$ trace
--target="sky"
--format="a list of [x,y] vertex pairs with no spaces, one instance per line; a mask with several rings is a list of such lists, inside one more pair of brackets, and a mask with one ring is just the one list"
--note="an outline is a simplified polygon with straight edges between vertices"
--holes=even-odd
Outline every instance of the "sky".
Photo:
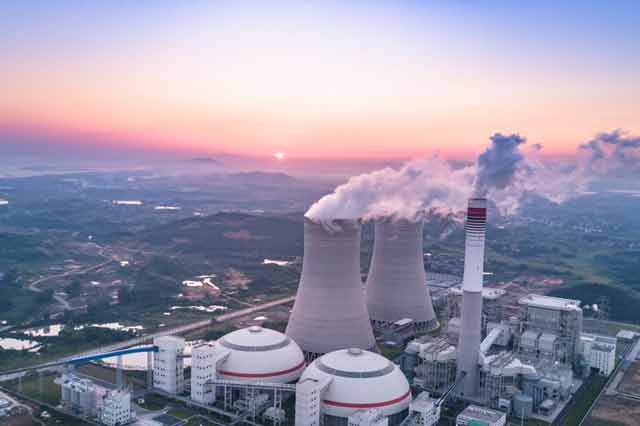
[[375,1],[156,1],[5,0],[0,3],[0,151],[36,153],[62,152],[92,154],[103,150],[205,154],[225,153],[264,157],[283,152],[285,158],[339,159],[402,159],[438,152],[449,158],[475,158],[495,132],[520,133],[532,143],[543,143],[545,156],[565,156],[574,154],[576,146],[599,132],[620,128],[640,134],[640,3],[636,1]]

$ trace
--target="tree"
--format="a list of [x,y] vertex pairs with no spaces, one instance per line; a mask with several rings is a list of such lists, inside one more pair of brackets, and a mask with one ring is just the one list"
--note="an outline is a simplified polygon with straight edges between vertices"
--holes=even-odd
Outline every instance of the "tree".
[[78,280],[73,280],[72,282],[65,287],[65,291],[71,298],[80,296],[81,294],[82,289],[82,285],[80,281]]
[[3,287],[15,287],[19,286],[18,277],[18,270],[15,268],[11,268],[3,275],[1,280],[0,281],[0,285]]

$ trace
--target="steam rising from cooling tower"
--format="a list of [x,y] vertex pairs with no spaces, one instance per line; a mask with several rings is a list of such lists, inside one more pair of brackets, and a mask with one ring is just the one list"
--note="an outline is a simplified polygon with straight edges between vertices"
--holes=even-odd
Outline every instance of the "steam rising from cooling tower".
[[309,360],[327,352],[354,347],[367,350],[375,348],[375,340],[365,303],[360,272],[360,222],[353,220],[333,220],[330,227],[305,218],[304,225],[304,252],[302,272],[295,303],[285,333],[300,345]]
[[462,288],[463,292],[462,301],[461,324],[457,350],[457,371],[458,377],[464,374],[464,379],[456,391],[466,397],[472,397],[477,394],[479,381],[478,361],[481,339],[482,291],[483,283],[486,222],[486,199],[480,198],[471,198],[468,204],[465,232],[465,248],[464,271]]
[[[390,215],[400,218],[412,219],[422,211],[429,210],[444,214],[462,211],[469,196],[474,193],[490,197],[502,214],[516,213],[523,193],[535,193],[554,202],[561,202],[581,192],[586,182],[579,174],[566,171],[541,162],[533,158],[526,158],[520,149],[527,140],[518,134],[506,135],[496,133],[490,139],[490,144],[473,165],[457,168],[438,156],[413,160],[398,169],[387,168],[351,178],[348,182],[337,187],[334,192],[325,196],[311,206],[305,216],[318,221],[329,221],[335,218],[361,218],[365,220]],[[536,144],[537,152],[542,147]]]
[[370,317],[374,324],[386,325],[405,318],[412,318],[420,329],[427,330],[437,327],[438,322],[435,316],[426,282],[423,257],[423,222],[422,217],[416,220],[398,219],[386,217],[375,220],[375,239],[372,259],[366,284],[366,299]]

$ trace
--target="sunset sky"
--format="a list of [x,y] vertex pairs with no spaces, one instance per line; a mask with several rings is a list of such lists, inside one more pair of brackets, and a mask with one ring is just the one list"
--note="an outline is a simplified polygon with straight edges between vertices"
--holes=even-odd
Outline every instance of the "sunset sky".
[[640,1],[626,1],[504,2],[490,1],[159,1],[76,1],[1,1],[0,7],[0,149],[73,149],[78,146],[194,153],[232,153],[262,156],[281,152],[288,158],[406,158],[438,150],[449,157],[474,157],[494,132],[519,132],[533,142],[543,143],[545,154],[566,154],[597,132],[619,128],[640,133]]

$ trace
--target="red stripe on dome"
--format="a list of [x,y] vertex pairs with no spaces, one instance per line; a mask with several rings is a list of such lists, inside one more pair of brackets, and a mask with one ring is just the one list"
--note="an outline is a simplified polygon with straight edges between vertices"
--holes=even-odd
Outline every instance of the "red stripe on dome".
[[374,403],[349,403],[327,400],[323,400],[324,405],[325,404],[339,407],[354,408],[362,409],[367,408],[374,408],[387,406],[392,405],[398,403],[402,401],[409,396],[411,391],[409,389],[405,394],[395,399],[387,401]]
[[246,373],[218,370],[218,373],[223,375],[235,377],[246,378],[262,378],[278,376],[285,375],[293,372],[305,366],[304,360],[298,365],[292,368],[285,370],[269,373]]

